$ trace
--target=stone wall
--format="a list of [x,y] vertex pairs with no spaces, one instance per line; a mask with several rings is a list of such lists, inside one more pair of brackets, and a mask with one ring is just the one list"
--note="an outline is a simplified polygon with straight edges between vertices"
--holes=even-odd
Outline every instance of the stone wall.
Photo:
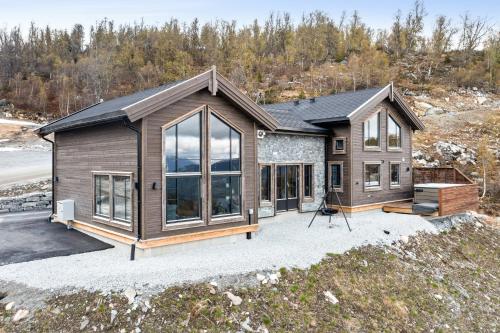
[[[258,140],[258,163],[295,163],[299,164],[306,163],[312,163],[314,171],[314,202],[303,202],[300,207],[302,212],[313,211],[317,209],[324,195],[325,169],[325,138],[318,136],[301,135],[279,134],[267,133],[264,138]],[[274,215],[274,207],[259,207],[259,217],[266,217]]]
[[0,198],[0,213],[18,212],[25,211],[35,210],[50,209],[52,206],[52,192],[37,192],[33,193],[30,193],[14,197],[8,197]]

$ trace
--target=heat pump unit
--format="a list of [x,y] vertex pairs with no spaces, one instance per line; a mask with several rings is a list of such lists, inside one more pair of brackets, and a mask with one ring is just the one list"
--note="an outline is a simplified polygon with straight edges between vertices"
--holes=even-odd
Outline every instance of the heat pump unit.
[[68,200],[70,199],[66,200],[57,201],[57,219],[63,222],[66,222],[74,220],[74,200]]
[[262,139],[264,138],[266,133],[265,132],[264,130],[258,130],[257,133],[257,137],[258,139]]

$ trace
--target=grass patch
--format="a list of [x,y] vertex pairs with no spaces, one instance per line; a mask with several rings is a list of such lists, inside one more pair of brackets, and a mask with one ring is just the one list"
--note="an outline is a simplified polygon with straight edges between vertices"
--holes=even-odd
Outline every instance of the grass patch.
[[[143,310],[143,303],[134,309],[121,294],[106,295],[83,292],[72,295],[53,297],[43,309],[36,311],[31,319],[15,324],[11,320],[14,313],[0,308],[0,332],[30,332],[78,331],[83,316],[89,319],[88,332],[94,329],[117,332],[123,329],[128,333],[138,327],[144,332],[169,331],[203,331],[216,332],[239,331],[245,322],[255,330],[264,327],[271,331],[333,331],[337,332],[422,331],[446,332],[453,331],[493,331],[497,330],[500,299],[499,231],[491,227],[476,228],[465,224],[460,228],[436,235],[422,235],[397,248],[365,246],[342,255],[330,254],[320,263],[305,270],[280,268],[281,277],[278,284],[230,290],[244,300],[240,306],[233,306],[221,289],[212,295],[206,284],[193,284],[168,288],[150,300],[151,308]],[[329,290],[338,300],[338,304],[331,304],[323,294]],[[119,312],[112,324],[110,317],[112,308]]]

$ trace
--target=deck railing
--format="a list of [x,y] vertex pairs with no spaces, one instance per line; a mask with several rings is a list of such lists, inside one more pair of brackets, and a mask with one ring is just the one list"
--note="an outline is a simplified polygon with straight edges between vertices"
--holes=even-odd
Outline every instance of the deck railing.
[[440,167],[432,168],[418,167],[413,169],[413,184],[436,183],[466,184],[473,184],[475,183],[457,169],[452,167]]
[[478,190],[478,185],[454,167],[439,167],[437,168],[413,168],[413,180],[414,184],[438,183],[457,184],[464,184],[467,186],[461,186],[444,188],[440,188],[438,192],[439,200],[439,216],[454,214],[463,212],[467,210],[477,210],[479,205]]

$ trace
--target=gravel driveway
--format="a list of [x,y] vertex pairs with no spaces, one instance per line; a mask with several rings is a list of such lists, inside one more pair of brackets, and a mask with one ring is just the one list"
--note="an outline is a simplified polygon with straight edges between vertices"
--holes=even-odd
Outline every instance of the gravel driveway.
[[353,214],[349,221],[353,230],[350,234],[344,221],[338,217],[334,219],[334,228],[328,228],[328,217],[319,216],[309,230],[307,225],[312,217],[311,213],[300,214],[292,212],[261,220],[260,232],[250,240],[246,240],[243,234],[237,241],[192,243],[171,247],[162,255],[146,258],[140,258],[133,262],[129,260],[130,249],[126,247],[118,247],[102,251],[8,265],[0,267],[0,281],[22,283],[30,287],[45,289],[67,289],[72,287],[90,290],[121,290],[129,286],[144,290],[192,281],[206,280],[214,277],[245,274],[253,271],[274,270],[283,267],[295,267],[304,268],[318,262],[328,253],[341,253],[354,247],[369,244],[389,244],[404,235],[408,236],[421,231],[436,232],[436,228],[424,218],[418,216],[397,214],[387,214],[379,211]]

